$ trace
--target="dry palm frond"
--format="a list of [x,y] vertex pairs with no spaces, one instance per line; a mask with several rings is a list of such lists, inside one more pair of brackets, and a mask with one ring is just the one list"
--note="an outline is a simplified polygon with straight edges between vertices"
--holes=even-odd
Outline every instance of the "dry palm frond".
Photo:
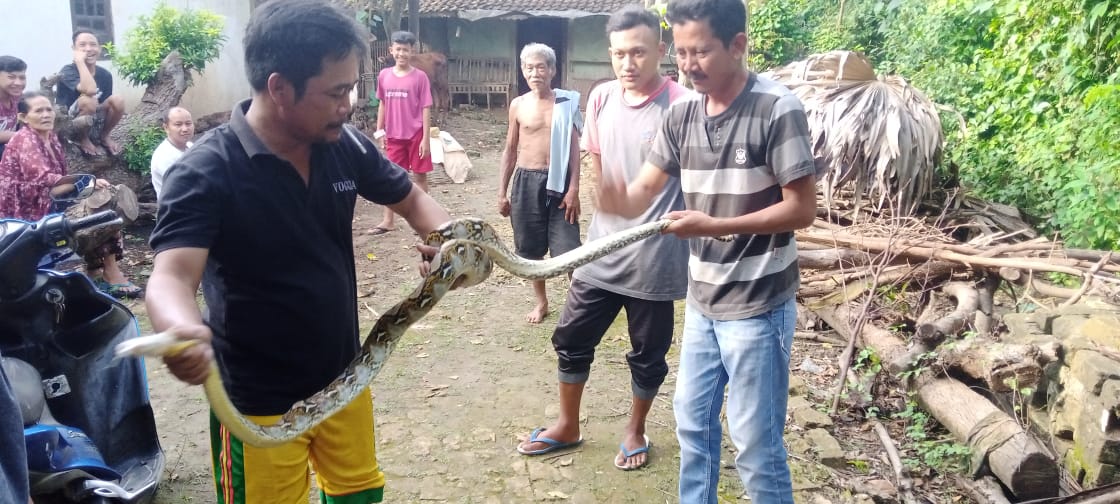
[[814,154],[829,167],[829,172],[823,181],[826,201],[830,200],[835,191],[848,184],[853,184],[857,197],[866,194],[876,200],[879,209],[888,204],[901,214],[910,213],[931,189],[935,169],[941,158],[943,135],[936,105],[900,76],[877,77],[869,61],[859,53],[848,51],[833,51],[816,55],[763,74],[784,84],[803,101],[811,131]]

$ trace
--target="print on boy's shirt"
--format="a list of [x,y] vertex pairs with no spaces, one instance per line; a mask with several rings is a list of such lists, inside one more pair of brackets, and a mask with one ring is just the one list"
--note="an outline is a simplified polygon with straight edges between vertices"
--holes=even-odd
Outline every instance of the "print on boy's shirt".
[[385,91],[385,98],[395,98],[406,99],[410,96],[408,90],[391,89]]

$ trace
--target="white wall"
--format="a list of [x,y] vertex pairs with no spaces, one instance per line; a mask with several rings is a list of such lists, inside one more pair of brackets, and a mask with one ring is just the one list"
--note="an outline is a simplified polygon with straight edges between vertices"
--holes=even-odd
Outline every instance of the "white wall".
[[[250,13],[249,1],[243,0],[166,0],[167,4],[175,8],[206,9],[225,18],[224,32],[227,38],[218,59],[208,64],[203,74],[193,74],[194,82],[181,101],[196,117],[214,112],[231,110],[234,104],[251,95],[244,71],[241,38]],[[0,12],[13,13],[34,9],[34,15],[22,16],[27,22],[8,23],[0,32],[0,54],[10,54],[24,59],[28,64],[28,89],[38,89],[40,78],[55,73],[64,65],[72,61],[71,40],[70,2],[63,0],[42,0],[24,3],[18,11],[15,6],[17,0],[0,0]],[[111,0],[114,36],[117,45],[125,43],[125,36],[140,15],[150,15],[156,4],[150,0]],[[111,61],[106,60],[98,64],[114,72],[114,93],[122,95],[131,109],[143,96],[143,88],[132,86],[118,74]]]
[[64,65],[72,61],[71,39],[70,2],[58,0],[40,0],[33,3],[27,2],[17,7],[18,0],[0,0],[0,12],[12,17],[0,30],[0,54],[16,56],[28,63],[28,90],[38,90],[41,78],[55,73]]

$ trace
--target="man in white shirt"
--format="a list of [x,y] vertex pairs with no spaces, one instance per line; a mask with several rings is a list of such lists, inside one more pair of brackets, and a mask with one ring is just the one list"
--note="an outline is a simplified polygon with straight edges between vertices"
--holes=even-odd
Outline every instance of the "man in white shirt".
[[168,170],[182,155],[185,150],[193,144],[191,140],[195,132],[195,128],[191,113],[183,107],[173,107],[164,112],[162,118],[162,126],[168,137],[153,152],[150,167],[152,182],[158,201],[164,178]]

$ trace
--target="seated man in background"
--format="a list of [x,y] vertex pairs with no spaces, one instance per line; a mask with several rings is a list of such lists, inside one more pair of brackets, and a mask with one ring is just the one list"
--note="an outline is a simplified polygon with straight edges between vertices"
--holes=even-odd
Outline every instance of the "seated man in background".
[[96,36],[90,31],[80,29],[73,34],[73,63],[65,65],[60,71],[56,92],[56,102],[67,108],[71,117],[75,118],[74,123],[81,151],[87,155],[98,155],[98,149],[91,140],[95,138],[114,156],[120,152],[120,146],[110,138],[110,133],[123,117],[125,107],[123,97],[113,94],[113,80],[111,72],[95,64],[101,54],[101,46]]
[[153,153],[150,165],[152,183],[158,202],[164,178],[168,170],[182,155],[186,149],[193,145],[192,140],[196,131],[191,113],[183,107],[173,107],[164,111],[161,120],[161,124],[166,134],[165,140],[161,142]]

